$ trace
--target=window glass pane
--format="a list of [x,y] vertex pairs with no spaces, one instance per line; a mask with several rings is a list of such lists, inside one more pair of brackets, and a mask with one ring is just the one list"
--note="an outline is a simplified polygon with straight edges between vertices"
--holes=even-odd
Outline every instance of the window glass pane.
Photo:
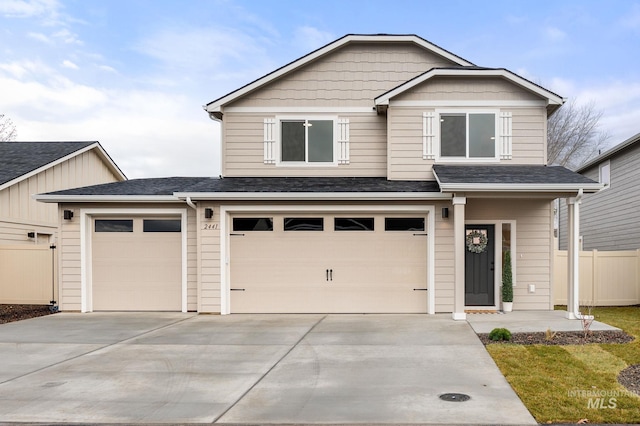
[[284,231],[323,231],[323,218],[284,218]]
[[127,220],[95,220],[95,232],[133,232],[133,220],[129,219]]
[[233,231],[273,231],[273,218],[233,218]]
[[309,162],[333,162],[333,121],[327,120],[309,120],[308,137]]
[[374,231],[374,218],[334,218],[334,231]]
[[425,231],[425,218],[385,218],[385,231]]
[[282,161],[305,161],[305,132],[304,121],[283,121],[281,124],[281,133]]
[[441,156],[446,157],[454,156],[455,157],[466,157],[466,114],[462,113],[448,113],[440,115],[440,150]]
[[143,222],[143,232],[181,232],[181,219],[173,219],[169,220],[163,219],[145,219]]
[[495,114],[469,114],[469,157],[495,157]]

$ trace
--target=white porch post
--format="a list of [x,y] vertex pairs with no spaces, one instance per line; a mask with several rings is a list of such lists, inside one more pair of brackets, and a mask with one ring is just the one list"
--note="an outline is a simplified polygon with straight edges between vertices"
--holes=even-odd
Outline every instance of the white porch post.
[[454,301],[453,320],[466,320],[465,305],[465,213],[466,197],[453,197],[453,202],[454,210],[453,214],[454,218]]
[[567,302],[567,309],[566,318],[571,319],[578,319],[582,318],[579,309],[579,259],[580,251],[579,242],[580,206],[582,195],[581,190],[578,196],[567,199],[568,209],[568,249]]

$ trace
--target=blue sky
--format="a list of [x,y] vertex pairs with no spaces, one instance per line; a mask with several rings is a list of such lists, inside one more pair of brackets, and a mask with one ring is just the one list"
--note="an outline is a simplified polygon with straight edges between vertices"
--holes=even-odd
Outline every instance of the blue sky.
[[610,135],[610,144],[616,144],[640,131],[640,1],[626,0],[447,1],[369,0],[312,1],[150,0],[0,0],[0,112],[11,118],[18,128],[18,140],[99,140],[129,178],[163,176],[211,176],[219,174],[219,129],[202,110],[201,106],[347,33],[389,33],[418,35],[480,66],[507,68],[581,104],[592,101],[604,114],[600,124]]

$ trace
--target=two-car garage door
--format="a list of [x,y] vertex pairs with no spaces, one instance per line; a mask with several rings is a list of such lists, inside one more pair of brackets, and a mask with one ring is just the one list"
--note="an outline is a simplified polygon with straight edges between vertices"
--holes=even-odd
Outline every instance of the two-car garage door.
[[409,216],[372,214],[313,214],[245,215],[232,218],[230,240],[231,313],[425,313],[427,309],[427,256],[426,217],[418,215]]

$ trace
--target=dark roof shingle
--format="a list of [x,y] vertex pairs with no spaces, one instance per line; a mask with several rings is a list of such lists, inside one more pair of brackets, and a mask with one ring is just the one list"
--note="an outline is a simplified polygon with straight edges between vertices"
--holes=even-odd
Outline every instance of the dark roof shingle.
[[134,195],[147,196],[170,195],[176,192],[189,193],[319,193],[344,192],[389,192],[439,192],[439,187],[435,181],[390,181],[383,177],[314,177],[302,178],[280,177],[243,177],[223,178],[201,177],[170,177],[164,178],[133,179],[127,181],[97,185],[53,192],[47,195]]
[[98,142],[0,142],[0,185],[4,184],[26,174],[75,152]]
[[549,184],[582,184],[589,185],[598,183],[586,177],[560,166],[526,165],[434,165],[433,170],[442,184],[534,184],[544,185]]

